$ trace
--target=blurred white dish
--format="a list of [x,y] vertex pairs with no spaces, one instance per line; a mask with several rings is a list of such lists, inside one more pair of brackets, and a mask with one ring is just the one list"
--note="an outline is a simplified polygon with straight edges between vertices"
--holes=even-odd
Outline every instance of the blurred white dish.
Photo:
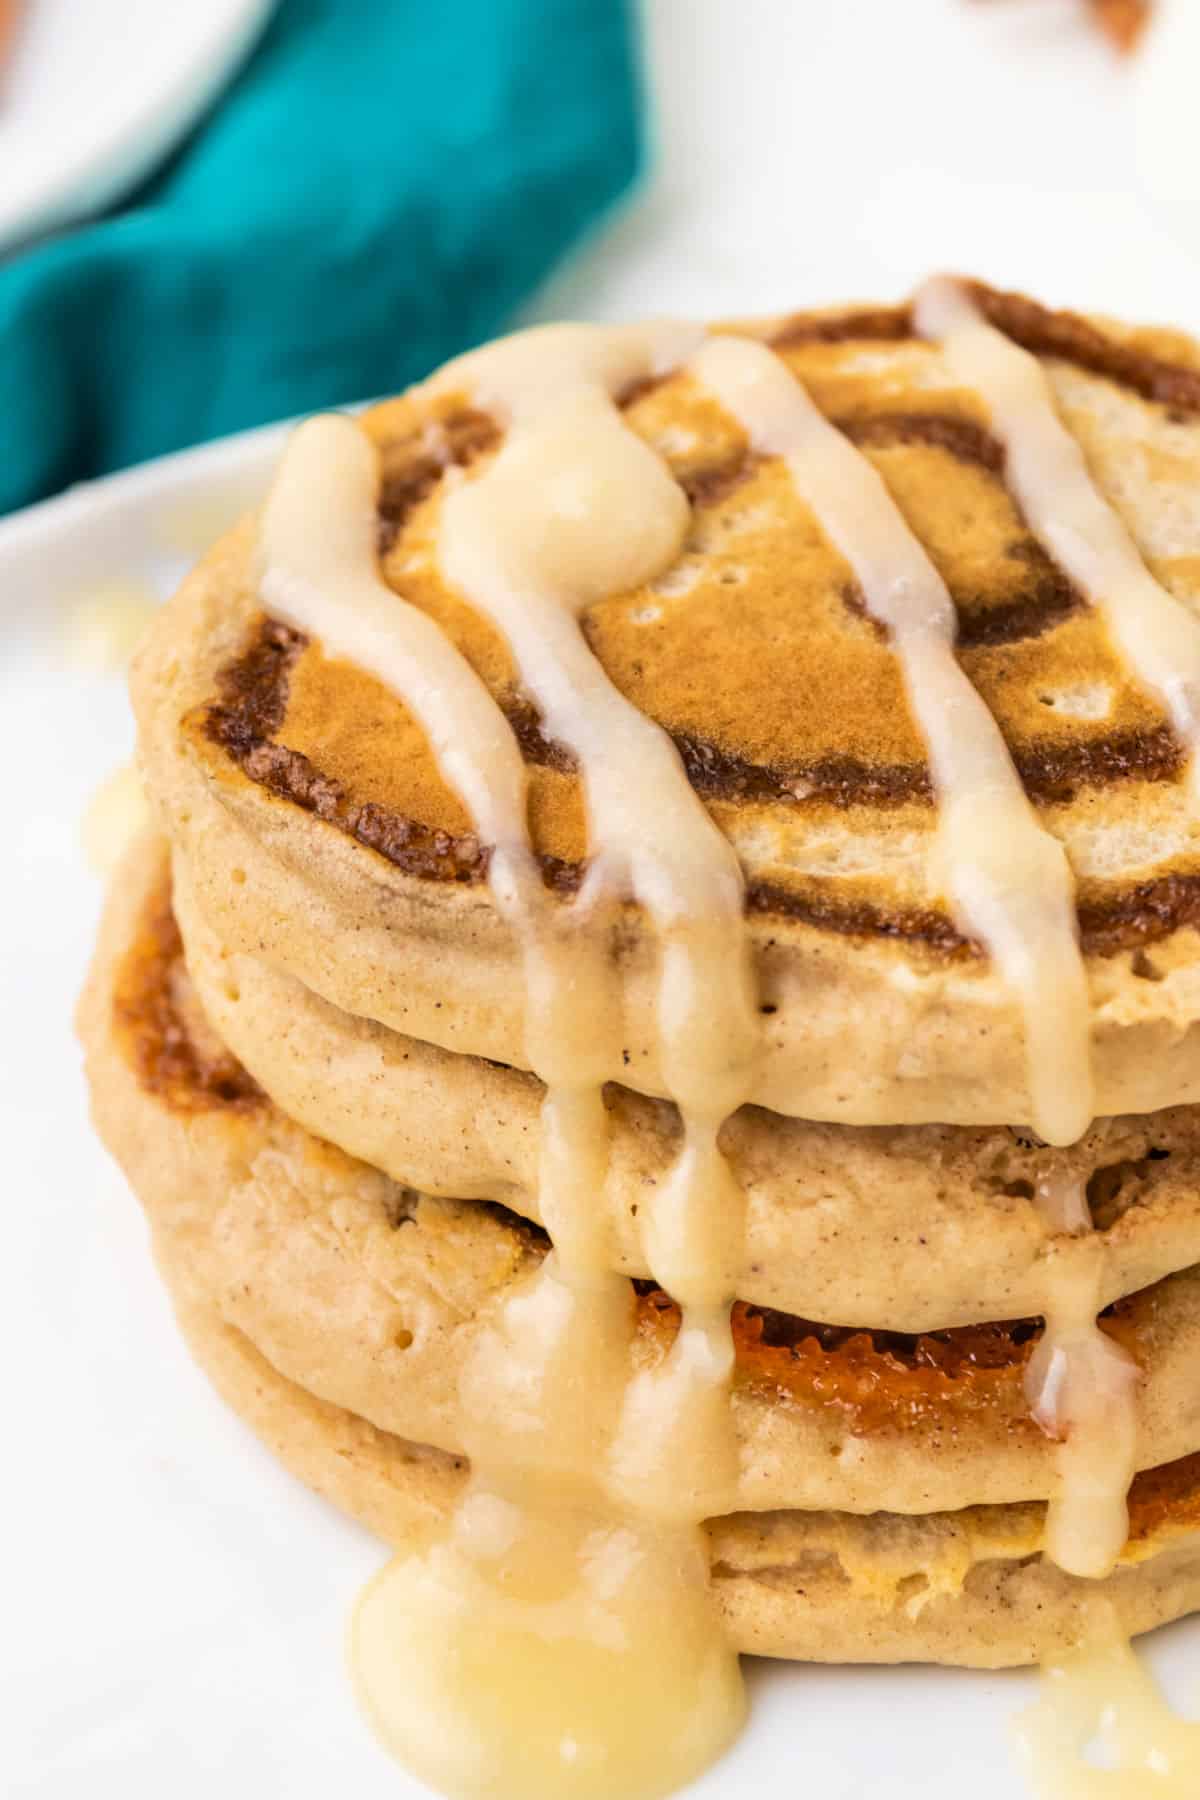
[[13,57],[0,73],[0,252],[98,211],[142,179],[192,125],[239,64],[272,8],[273,0],[206,0],[202,6],[165,3],[161,0],[25,0],[19,9]]

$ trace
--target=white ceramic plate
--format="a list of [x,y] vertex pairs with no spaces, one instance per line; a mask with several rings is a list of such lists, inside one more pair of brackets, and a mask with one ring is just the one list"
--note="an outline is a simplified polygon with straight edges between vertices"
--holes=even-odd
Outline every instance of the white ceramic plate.
[[[103,482],[0,524],[0,764],[7,787],[2,836],[7,867],[0,893],[0,995],[3,1003],[0,1141],[4,1148],[4,1282],[0,1318],[5,1389],[3,1629],[0,1640],[0,1792],[38,1800],[121,1795],[123,1800],[212,1800],[214,1787],[299,1800],[416,1800],[421,1791],[376,1751],[349,1698],[340,1657],[344,1622],[359,1586],[381,1562],[381,1548],[291,1480],[212,1394],[181,1348],[150,1261],[137,1205],[91,1135],[69,1018],[97,915],[98,891],[80,850],[80,821],[90,792],[130,748],[132,731],[121,678],[69,667],[67,621],[81,594],[126,581],[167,592],[199,539],[210,537],[261,489],[280,437],[275,429],[182,455]],[[759,1800],[766,1780],[829,1800],[1017,1800],[1026,1792],[1008,1750],[1008,1722],[1034,1691],[1030,1678],[931,1671],[764,1667],[753,1669],[754,1720],[735,1752],[692,1791],[694,1800]],[[1200,1627],[1188,1623],[1158,1635],[1151,1657],[1181,1700],[1200,1671]]]
[[[269,432],[168,459],[0,523],[0,767],[9,786],[0,837],[0,1121],[6,1206],[0,1336],[5,1381],[3,1627],[0,1633],[0,1792],[32,1800],[211,1800],[214,1789],[299,1800],[417,1800],[418,1791],[372,1745],[348,1696],[341,1661],[342,1627],[359,1584],[380,1564],[380,1548],[293,1483],[211,1393],[180,1347],[151,1266],[136,1205],[89,1133],[69,1019],[99,900],[78,844],[86,797],[132,744],[121,679],[78,672],[63,662],[64,618],[83,591],[123,580],[167,592],[193,549],[262,485],[278,436]],[[665,175],[654,205],[631,218],[532,310],[622,316],[674,307],[697,314],[897,292],[933,264],[963,265],[1059,300],[1200,320],[1198,268],[1149,222],[1128,168],[1122,70],[1084,30],[1072,0],[1017,0],[992,7],[961,0],[869,0],[851,8],[841,0],[647,0],[656,84],[664,99]],[[765,1666],[752,1671],[754,1717],[742,1743],[693,1793],[693,1800],[761,1800],[764,1784],[838,1800],[1028,1800],[1008,1747],[1009,1721],[1035,1691],[1030,1677]],[[1195,1703],[1200,1670],[1200,1620],[1159,1633],[1147,1653],[1176,1701]],[[78,11],[130,13],[135,0],[79,0]],[[929,34],[928,81],[919,87],[919,34]]]
[[238,64],[271,9],[274,0],[205,0],[199,5],[160,0],[23,0],[12,62],[0,70],[0,251],[107,207],[151,170],[196,120]]

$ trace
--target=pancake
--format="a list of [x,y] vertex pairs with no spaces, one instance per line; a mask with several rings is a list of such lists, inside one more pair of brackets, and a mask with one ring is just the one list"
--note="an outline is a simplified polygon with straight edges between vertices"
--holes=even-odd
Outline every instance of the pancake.
[[802,315],[749,326],[545,327],[469,354],[359,423],[327,415],[296,429],[262,510],[221,542],[158,620],[133,670],[140,756],[161,831],[120,872],[80,1015],[98,1129],[130,1175],[178,1306],[296,1467],[395,1529],[405,1549],[365,1594],[351,1638],[358,1682],[381,1736],[416,1771],[457,1792],[464,1727],[505,1792],[529,1787],[531,1743],[555,1792],[565,1752],[604,1759],[602,1787],[662,1792],[723,1751],[745,1714],[736,1650],[824,1655],[930,1657],[996,1666],[1190,1610],[1200,1518],[1200,1265],[1194,1247],[1200,1010],[1200,348],[939,277],[907,307]]
[[[1024,1124],[1031,1118],[1022,1011],[978,943],[963,934],[929,859],[934,819],[929,769],[892,648],[777,459],[750,452],[744,432],[690,376],[676,373],[625,395],[624,418],[664,458],[692,502],[684,556],[649,588],[602,599],[585,612],[588,641],[617,688],[672,735],[693,783],[744,867],[768,1041],[753,1099],[783,1114],[855,1124]],[[142,755],[163,824],[186,855],[200,906],[229,948],[264,957],[343,1010],[444,1048],[524,1066],[520,958],[484,881],[488,858],[412,716],[375,681],[261,614],[249,524],[218,545],[157,623],[134,671]],[[762,328],[827,413],[872,462],[949,587],[959,616],[959,662],[998,722],[1043,825],[1066,847],[1077,881],[1099,1113],[1141,1113],[1200,1100],[1198,938],[1200,871],[1182,746],[1159,703],[1135,678],[1097,616],[1032,536],[1005,486],[1002,454],[979,398],[957,380],[942,349],[914,338],[906,309],[798,316]],[[987,313],[1042,356],[1060,411],[1157,578],[1189,605],[1200,593],[1200,355],[1178,335],[1090,322],[977,288]],[[379,525],[383,575],[459,645],[509,715],[530,768],[532,832],[550,890],[569,897],[590,847],[572,755],[546,737],[503,642],[442,578],[434,552],[440,508],[460,469],[474,476],[496,452],[498,428],[446,390],[419,390],[366,416],[385,466]],[[653,1051],[654,947],[638,910],[628,905],[610,929],[626,997],[624,1056],[609,1076],[651,1096],[665,1085]]]
[[[739,1650],[806,1661],[935,1661],[999,1670],[1061,1653],[1080,1641],[1093,1608],[1109,1601],[1125,1633],[1148,1631],[1200,1606],[1200,1553],[1194,1532],[1200,1473],[1189,1461],[1140,1477],[1131,1497],[1135,1538],[1118,1571],[1099,1584],[1064,1575],[1038,1557],[1042,1507],[982,1507],[912,1519],[895,1514],[740,1514],[709,1525],[714,1592]],[[401,1546],[454,1505],[465,1477],[461,1462],[383,1432],[288,1381],[234,1328],[190,1297],[182,1273],[159,1257],[190,1350],[218,1391],[289,1470],[384,1541]]]
[[[1079,1641],[1096,1604],[1112,1603],[1122,1630],[1135,1635],[1200,1607],[1200,1550],[1195,1537],[1200,1471],[1192,1459],[1140,1477],[1130,1499],[1135,1535],[1117,1572],[1098,1585],[1065,1575],[1037,1556],[1043,1510],[1037,1506],[976,1508],[916,1519],[885,1513],[859,1518],[827,1513],[741,1514],[709,1525],[714,1591],[734,1642],[745,1652],[816,1662],[934,1661],[980,1668],[1007,1667],[1061,1654]],[[461,1490],[465,1471],[456,1460],[389,1435],[288,1381],[215,1311],[192,1300],[178,1268],[159,1258],[192,1354],[228,1403],[294,1474],[384,1540],[400,1546],[431,1519],[449,1512]]]
[[[328,1307],[353,1335],[353,1357],[399,1389],[422,1354],[419,1333],[432,1335],[440,1362],[458,1364],[453,1321],[541,1249],[537,1236],[495,1209],[434,1201],[412,1194],[288,1124],[212,1033],[191,995],[170,913],[162,846],[146,841],[132,852],[113,891],[80,1014],[99,1125],[146,1202],[158,1261],[192,1351],[222,1395],[293,1472],[382,1537],[400,1545],[451,1510],[467,1472],[462,1458],[391,1431],[329,1398]],[[1139,1632],[1200,1606],[1200,1456],[1143,1472],[1133,1486],[1129,1539],[1115,1573],[1099,1584],[1066,1576],[1039,1556],[1045,1509],[1040,1504],[980,1505],[910,1517],[896,1511],[768,1510],[709,1522],[714,1590],[731,1636],[741,1650],[813,1660],[930,1660],[996,1668],[1051,1654],[1075,1642],[1097,1600],[1111,1600],[1125,1629]],[[291,1302],[295,1340],[312,1340],[300,1382],[294,1343],[253,1330],[258,1282],[273,1275]],[[904,1369],[896,1348],[889,1365],[873,1354],[858,1366],[868,1388]],[[666,1297],[643,1295],[647,1337],[671,1325]],[[298,1237],[281,1213],[288,1194],[305,1208]],[[836,1350],[817,1370],[819,1378],[859,1379],[836,1369]],[[379,1254],[385,1239],[407,1241],[400,1257]],[[754,1340],[743,1317],[743,1353]],[[758,1339],[782,1333],[776,1318]],[[221,1249],[233,1253],[222,1275]]]
[[[117,883],[81,1013],[97,1128],[131,1178],[165,1257],[186,1267],[194,1290],[288,1379],[390,1434],[456,1453],[463,1447],[458,1372],[503,1295],[541,1261],[546,1240],[527,1224],[495,1207],[417,1194],[311,1136],[272,1104],[211,1031],[195,1003],[172,919],[163,849],[150,841],[138,847]],[[742,1304],[735,1308],[733,1417],[740,1459],[738,1502],[745,1507],[930,1512],[1048,1497],[1057,1487],[1056,1446],[1030,1418],[1023,1379],[1040,1331],[1036,1321],[996,1322],[918,1338],[832,1326]],[[1109,1314],[1107,1328],[1141,1365],[1136,1466],[1152,1467],[1200,1450],[1200,1405],[1193,1374],[1200,1347],[1200,1269],[1191,1269],[1121,1301]],[[630,1307],[637,1307],[636,1364],[654,1367],[671,1343],[679,1318],[665,1295],[630,1288]]]
[[[1102,1306],[1200,1262],[1200,1108],[1096,1121],[1078,1145],[1056,1151],[1009,1127],[850,1127],[794,1120],[747,1107],[726,1124],[722,1139],[748,1200],[745,1262],[739,1290],[748,1301],[817,1319],[914,1333],[1036,1313],[1043,1302],[1047,1253],[1065,1262],[1091,1254],[1092,1240],[1055,1233],[1036,1197],[1039,1184],[1081,1182],[1106,1252]],[[222,1039],[289,1118],[398,1181],[430,1194],[490,1200],[537,1221],[543,1086],[524,1071],[439,1049],[333,1007],[281,968],[223,947],[191,896],[186,864],[177,856],[174,903],[196,992]],[[604,1198],[613,1220],[622,1272],[649,1275],[637,1227],[638,1202],[666,1173],[681,1135],[676,1108],[613,1083],[607,1097],[612,1152]]]
[[[980,1507],[917,1519],[884,1512],[860,1518],[832,1513],[742,1514],[709,1525],[714,1592],[733,1640],[745,1652],[816,1662],[936,1662],[995,1669],[1059,1655],[1081,1640],[1096,1606],[1111,1603],[1121,1628],[1132,1636],[1200,1607],[1200,1553],[1194,1529],[1200,1501],[1200,1467],[1191,1459],[1139,1476],[1130,1499],[1134,1535],[1117,1571],[1100,1584],[1066,1576],[1038,1556],[1043,1512],[1038,1506]],[[401,1547],[421,1528],[452,1509],[466,1472],[457,1460],[387,1434],[287,1380],[220,1314],[192,1298],[183,1272],[160,1255],[160,1265],[191,1352],[221,1395],[295,1475],[386,1541]]]

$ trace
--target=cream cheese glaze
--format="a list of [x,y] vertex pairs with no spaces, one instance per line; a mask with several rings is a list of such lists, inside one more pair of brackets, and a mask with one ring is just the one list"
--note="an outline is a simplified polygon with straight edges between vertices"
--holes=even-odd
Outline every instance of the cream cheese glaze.
[[1034,1418],[1059,1444],[1059,1493],[1049,1502],[1045,1553],[1067,1572],[1097,1579],[1111,1573],[1128,1535],[1127,1494],[1135,1472],[1137,1366],[1130,1354],[1099,1329],[1098,1318],[1107,1244],[1094,1230],[1082,1180],[1044,1180],[1037,1185],[1036,1200],[1049,1229],[1057,1235],[1084,1239],[1090,1256],[1063,1258],[1053,1241],[1044,1256],[1043,1335],[1026,1370],[1026,1392]]
[[[912,709],[928,747],[939,811],[938,844],[942,874],[967,932],[983,940],[1021,1000],[1025,1015],[1035,1127],[1048,1142],[1074,1143],[1091,1122],[1093,1103],[1088,1037],[1088,998],[1075,918],[1073,878],[1062,847],[1037,821],[995,721],[954,657],[957,617],[948,589],[872,466],[823,416],[785,365],[764,345],[724,337],[703,350],[693,366],[763,454],[783,456],[798,490],[853,571],[868,610],[887,630],[902,666]],[[1054,1008],[1043,1004],[1048,991],[1057,996]]]
[[[870,465],[823,416],[779,357],[760,342],[661,324],[642,328],[555,327],[513,337],[450,364],[431,387],[463,394],[507,428],[503,448],[474,475],[447,482],[438,551],[447,578],[503,635],[546,732],[575,753],[586,794],[592,857],[581,894],[568,905],[548,898],[529,847],[524,767],[509,725],[471,668],[430,620],[383,584],[375,550],[378,456],[351,421],[314,420],[295,434],[262,517],[262,593],[269,611],[374,673],[412,709],[489,852],[488,882],[525,955],[527,1060],[546,1085],[539,1208],[555,1249],[498,1311],[460,1377],[472,1482],[448,1532],[400,1554],[362,1599],[352,1638],[357,1683],[381,1737],[423,1776],[454,1796],[666,1794],[713,1759],[736,1732],[744,1709],[740,1678],[707,1592],[699,1523],[729,1508],[736,1462],[728,1399],[733,1358],[728,1316],[741,1272],[743,1199],[720,1149],[720,1125],[749,1095],[760,1037],[737,857],[691,788],[671,740],[618,692],[590,650],[579,619],[593,601],[655,579],[678,557],[688,525],[687,501],[663,463],[623,422],[617,399],[632,384],[685,363],[765,455],[784,457],[798,492],[851,568],[869,611],[889,633],[930,758],[939,813],[939,874],[965,928],[987,947],[1025,1011],[1034,1125],[1049,1142],[1073,1142],[1092,1116],[1087,997],[1068,860],[1029,806],[997,726],[955,660],[955,611],[944,584]],[[993,411],[1015,492],[1036,532],[1109,621],[1140,676],[1161,695],[1194,752],[1200,691],[1200,626],[1150,576],[1054,412],[1038,364],[982,322],[964,290],[943,282],[923,291],[916,317]],[[1135,1371],[1096,1326],[1102,1260],[1073,1258],[1068,1282],[1050,1248],[1046,1257],[1045,1336],[1030,1390],[1035,1417],[1062,1442],[1062,1489],[1051,1510],[1050,1554],[1076,1573],[1106,1573],[1124,1540]],[[681,1151],[639,1217],[647,1268],[681,1306],[681,1329],[658,1366],[631,1378],[632,1291],[613,1272],[604,1203],[608,1132],[601,1085],[619,1065],[624,1003],[609,931],[618,906],[640,905],[659,945],[658,1058],[683,1124]],[[1091,1225],[1080,1195],[1045,1194],[1047,1223],[1067,1235]]]
[[[938,341],[952,371],[981,396],[1004,454],[1007,481],[1031,530],[1104,620],[1133,671],[1161,700],[1188,751],[1193,794],[1200,779],[1200,622],[1152,576],[1123,521],[1092,481],[1082,451],[1059,416],[1040,362],[989,324],[962,283],[939,276],[919,290],[913,310],[918,331]],[[1052,1253],[1046,1258],[1045,1332],[1027,1375],[1033,1415],[1060,1443],[1060,1491],[1049,1508],[1046,1553],[1069,1571],[1094,1577],[1111,1571],[1128,1528],[1125,1496],[1133,1473],[1133,1402],[1137,1373],[1129,1357],[1100,1332],[1096,1318],[1104,1251],[1097,1240],[1092,1277],[1077,1259],[1069,1276],[1059,1273]],[[1173,1720],[1124,1645],[1088,1651],[1048,1680],[1069,1719],[1079,1720],[1081,1740],[1106,1721],[1119,1766],[1101,1774],[1079,1760],[1079,1743],[1054,1751],[1054,1729],[1034,1729],[1028,1739],[1036,1781],[1048,1796],[1141,1795],[1149,1768],[1170,1781],[1163,1794],[1194,1792],[1200,1777],[1200,1733]],[[1085,1212],[1079,1197],[1044,1192],[1039,1198],[1060,1224]],[[1047,1012],[1055,1002],[1052,988],[1042,1000]]]
[[[320,472],[337,420],[305,427],[264,511],[263,598],[286,619],[321,637],[328,651],[362,660],[412,705],[491,851],[489,881],[526,949],[528,1059],[547,1085],[542,1203],[556,1251],[505,1309],[462,1377],[474,1481],[449,1540],[396,1563],[364,1600],[355,1636],[360,1685],[381,1731],[433,1779],[457,1787],[459,1750],[471,1737],[458,1670],[466,1647],[453,1626],[466,1612],[493,1656],[503,1644],[524,1692],[537,1689],[537,1727],[509,1734],[510,1709],[495,1717],[478,1779],[534,1786],[530,1745],[546,1740],[548,1792],[668,1792],[726,1742],[742,1713],[741,1683],[706,1593],[700,1519],[729,1505],[735,1453],[726,1397],[733,1359],[728,1319],[740,1257],[742,1199],[716,1142],[719,1125],[746,1095],[758,1039],[737,858],[692,791],[671,741],[622,698],[591,655],[576,620],[601,593],[651,579],[677,555],[689,515],[682,491],[622,420],[611,396],[696,338],[672,328],[616,333],[568,328],[511,340],[443,373],[442,381],[469,383],[509,424],[507,443],[480,480],[448,496],[440,552],[452,580],[504,633],[547,725],[580,758],[597,856],[581,897],[556,919],[535,872],[525,823],[523,769],[502,717],[466,663],[416,610],[396,603],[401,628],[392,636],[370,536],[375,471],[347,442],[334,532]],[[681,1330],[660,1368],[629,1382],[630,1288],[614,1274],[596,1196],[603,1189],[607,1127],[601,1084],[619,1057],[620,995],[602,934],[611,905],[629,897],[646,907],[661,940],[661,1061],[684,1121],[684,1148],[643,1224],[648,1262],[683,1306]],[[440,1678],[414,1711],[412,1688],[385,1677],[399,1619],[418,1624]],[[630,1757],[635,1700],[657,1670],[656,1738]],[[543,1639],[548,1593],[560,1623],[544,1683],[533,1680],[529,1646]],[[612,1706],[607,1730],[585,1732],[585,1693]],[[441,1716],[444,1762],[428,1748],[429,1719]],[[626,1646],[613,1674],[608,1634]],[[678,1726],[669,1728],[669,1692],[678,1693]]]
[[1190,756],[1193,787],[1200,779],[1200,621],[1150,573],[1122,519],[1092,481],[1082,451],[1058,415],[1047,379],[1038,360],[988,324],[962,284],[943,277],[931,281],[918,294],[913,311],[919,331],[938,339],[952,371],[977,392],[989,409],[993,433],[1004,448],[1007,480],[1031,530],[1103,618],[1132,670],[1161,700]]
[[[509,426],[505,446],[481,477],[452,491],[443,508],[439,554],[451,581],[503,632],[548,730],[579,757],[596,855],[586,889],[551,936],[572,946],[569,969],[538,965],[543,938],[528,933],[527,1051],[547,1087],[543,1206],[556,1250],[504,1313],[463,1376],[474,1484],[447,1545],[398,1562],[362,1605],[356,1639],[359,1677],[384,1736],[404,1748],[439,1715],[456,1753],[479,1705],[461,1679],[462,1617],[482,1659],[506,1662],[521,1700],[490,1718],[481,1792],[659,1793],[669,1791],[717,1754],[738,1727],[744,1705],[739,1674],[706,1593],[700,1520],[728,1504],[735,1455],[727,1395],[734,1357],[728,1322],[740,1252],[740,1196],[716,1142],[719,1124],[746,1096],[759,1032],[744,937],[741,875],[734,854],[693,793],[672,743],[613,688],[578,629],[580,611],[604,593],[650,580],[677,556],[689,517],[685,498],[660,463],[622,421],[612,394],[674,357],[691,334],[562,328],[494,346],[443,373]],[[622,1017],[616,975],[598,932],[610,904],[628,897],[646,907],[660,940],[662,1065],[684,1122],[684,1148],[643,1223],[648,1264],[684,1309],[677,1339],[657,1371],[628,1380],[631,1299],[598,1231],[607,1130],[601,1087]],[[422,1703],[380,1671],[398,1614],[445,1667]],[[436,1754],[434,1779],[453,1779]]]
[[1018,1751],[1038,1800],[1194,1800],[1200,1772],[1200,1724],[1175,1715],[1150,1674],[1102,1606],[1093,1621],[1091,1638],[1075,1653],[1043,1670],[1041,1697],[1015,1721]]

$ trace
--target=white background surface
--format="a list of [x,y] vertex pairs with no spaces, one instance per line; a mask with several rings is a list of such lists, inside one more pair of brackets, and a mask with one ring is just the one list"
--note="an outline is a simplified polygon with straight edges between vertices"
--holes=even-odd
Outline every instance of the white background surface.
[[[179,1345],[147,1258],[138,1210],[85,1127],[85,1102],[68,1025],[98,901],[79,849],[79,816],[95,783],[131,746],[121,680],[72,671],[63,662],[61,617],[83,591],[118,577],[172,586],[201,511],[212,529],[261,482],[269,450],[243,440],[88,489],[0,527],[0,767],[8,784],[0,904],[0,1135],[6,1208],[0,1334],[5,1400],[0,1677],[0,1794],[48,1800],[210,1800],[215,1791],[262,1800],[408,1800],[419,1791],[377,1753],[352,1709],[341,1670],[341,1629],[357,1587],[380,1562],[379,1548],[292,1483],[210,1393]],[[766,309],[849,296],[893,296],[933,266],[959,265],[1057,299],[1200,323],[1200,274],[1135,184],[1128,72],[1080,28],[1069,0],[650,0],[651,42],[662,106],[664,159],[658,189],[535,303],[534,314]],[[831,1800],[1017,1800],[1025,1791],[1007,1751],[1007,1721],[1033,1690],[1027,1676],[776,1668],[753,1671],[754,1722],[738,1749],[694,1791],[698,1800],[758,1800],[765,1780]],[[1150,1653],[1178,1697],[1190,1698],[1200,1672],[1200,1625],[1160,1633]]]
[[[1057,303],[1200,324],[1200,266],[1187,248],[1200,245],[1196,181],[1200,152],[1200,9],[1195,0],[1156,0],[1176,49],[1164,84],[1142,97],[1146,51],[1130,66],[1084,20],[1083,0],[648,0],[645,11],[660,114],[661,162],[655,193],[538,300],[546,316],[766,312],[843,299],[898,297],[939,267],[972,272]],[[1163,122],[1175,153],[1175,182],[1140,180],[1146,120]]]

